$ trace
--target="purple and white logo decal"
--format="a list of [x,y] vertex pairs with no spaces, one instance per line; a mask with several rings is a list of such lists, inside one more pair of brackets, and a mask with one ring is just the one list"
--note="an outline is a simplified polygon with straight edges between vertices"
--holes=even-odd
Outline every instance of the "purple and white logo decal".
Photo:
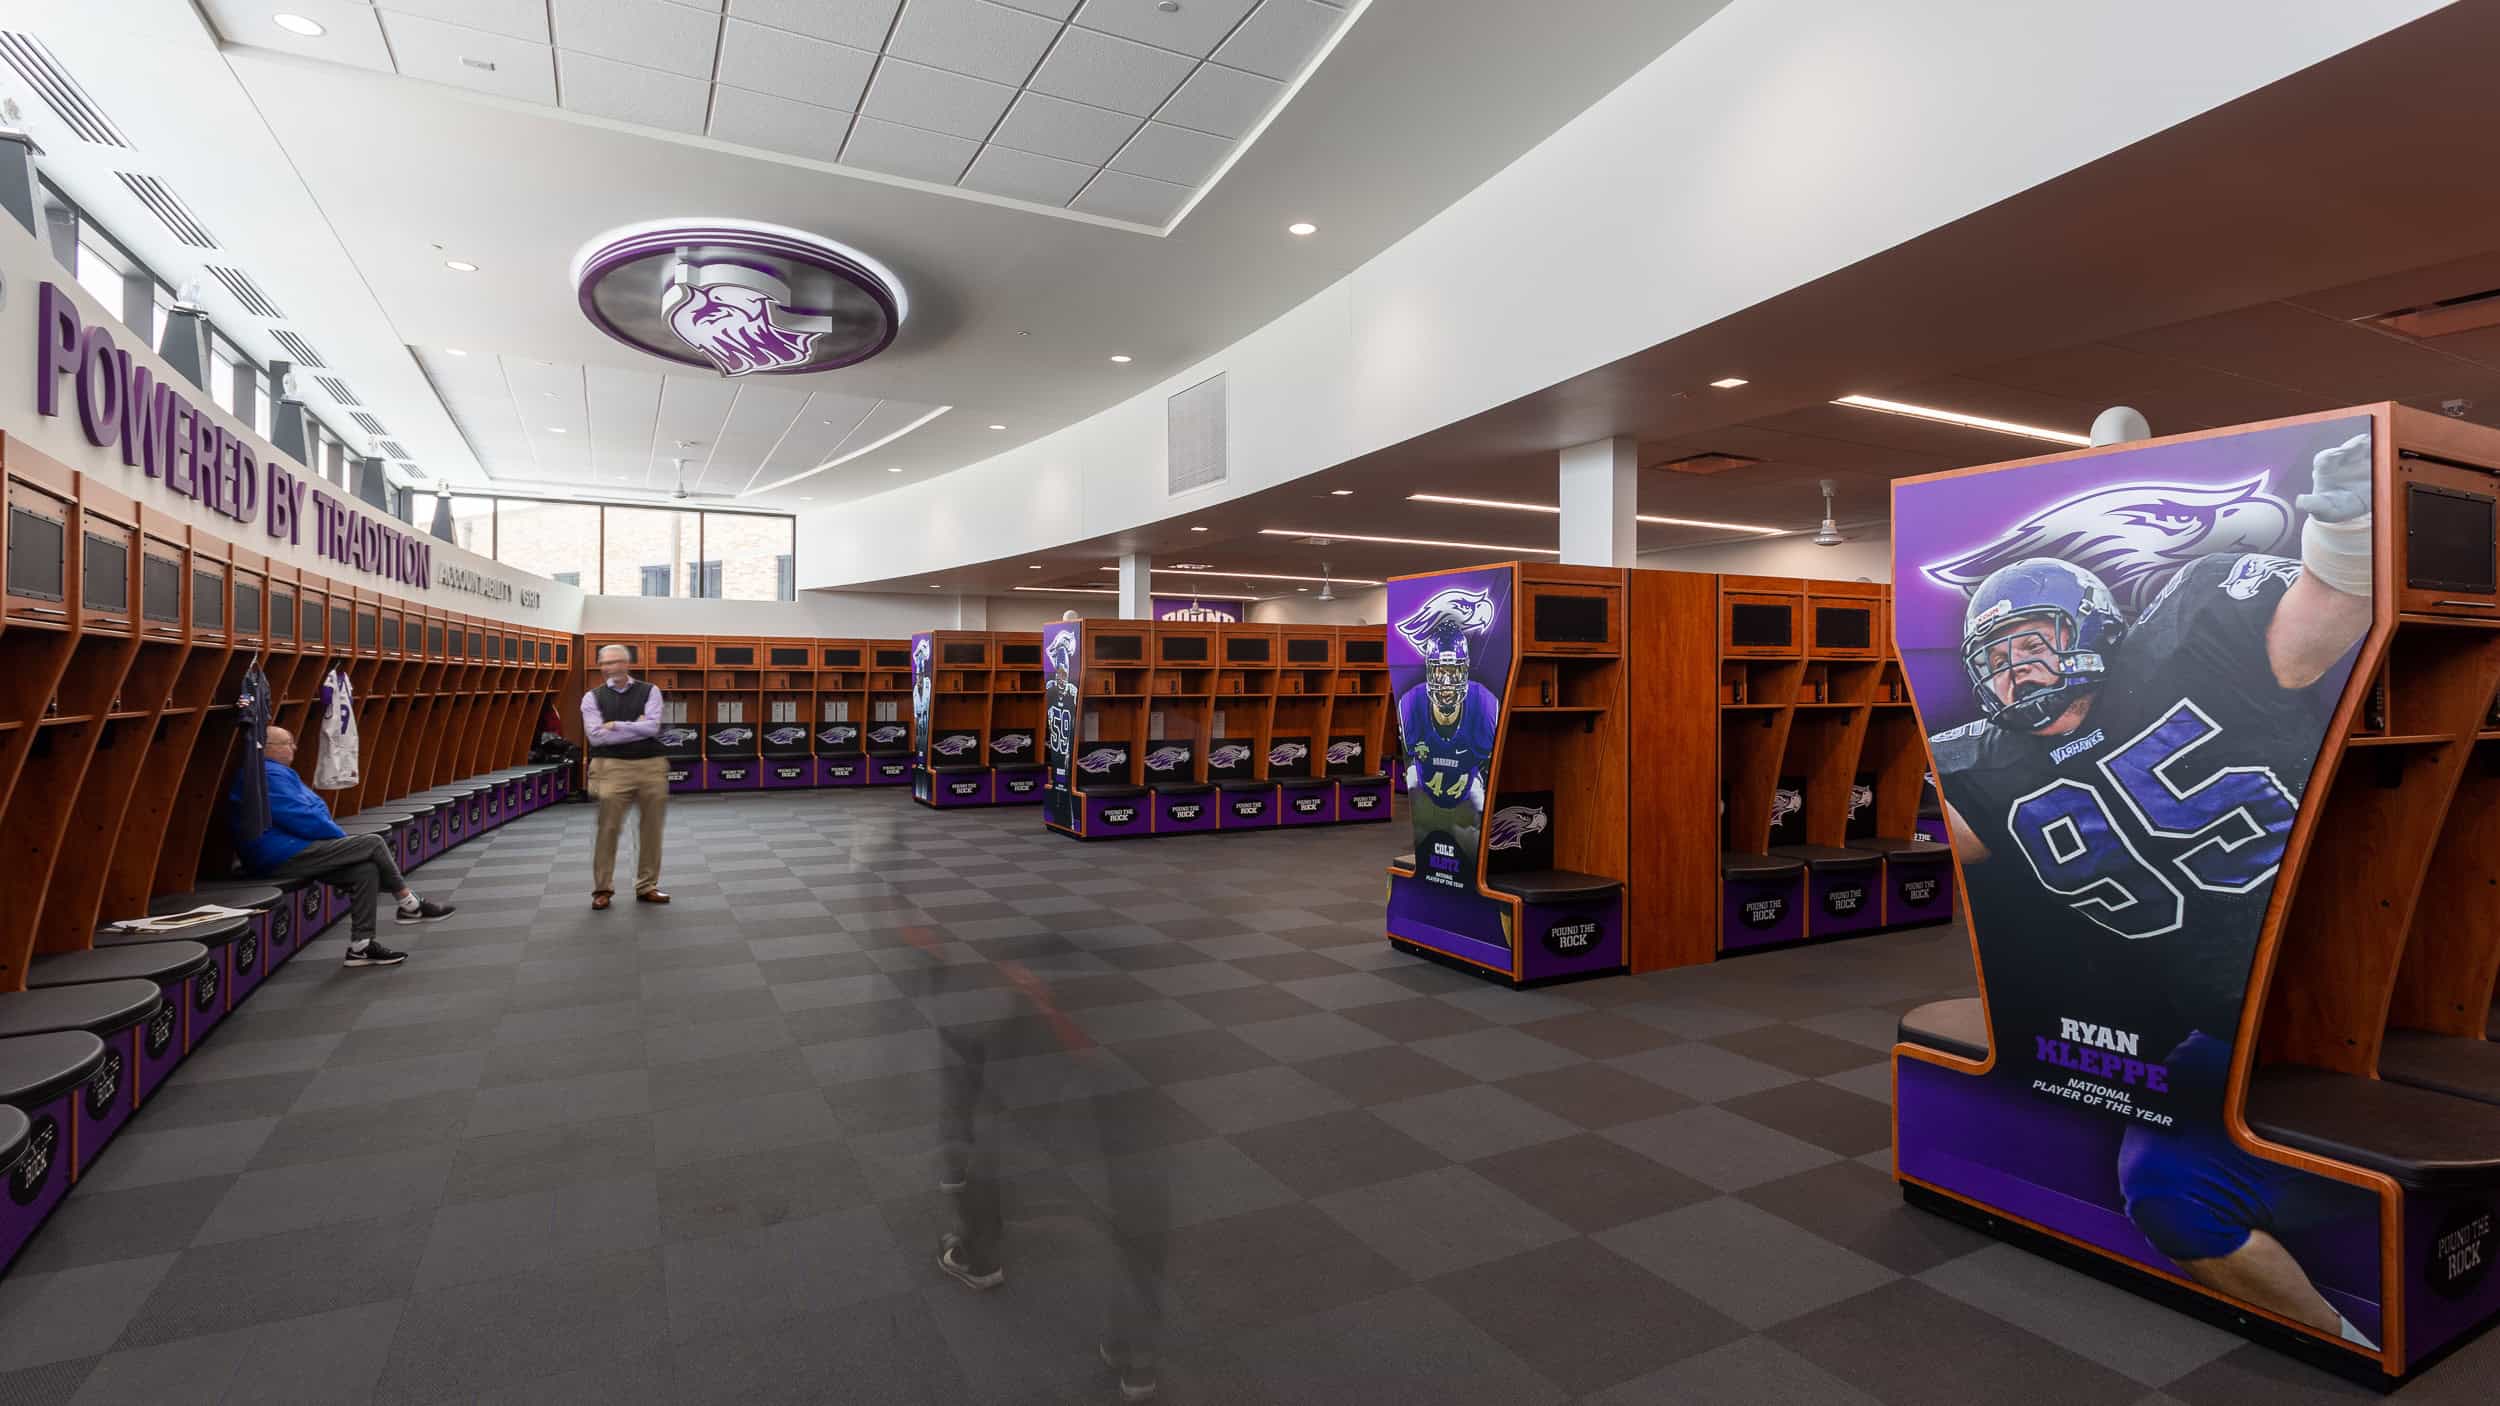
[[1097,748],[1078,758],[1075,764],[1077,770],[1091,774],[1100,774],[1108,771],[1114,766],[1123,763],[1126,759],[1125,752],[1115,748]]
[[693,728],[676,727],[662,729],[657,735],[657,740],[663,747],[677,747],[686,745],[694,740],[696,733]]
[[629,346],[683,364],[709,367],[726,376],[808,373],[857,364],[890,346],[908,311],[901,282],[866,255],[805,231],[740,219],[661,220],[615,230],[594,239],[576,254],[572,270],[579,306],[596,327]]
[[883,743],[898,740],[907,735],[908,729],[898,725],[886,725],[872,730],[867,734],[870,742]]
[[1331,764],[1344,764],[1358,761],[1362,755],[1363,747],[1361,742],[1352,740],[1344,740],[1330,743],[1326,750],[1326,760]]
[[990,749],[993,753],[1011,756],[1029,749],[1033,744],[1032,734],[1019,732],[1002,733],[990,743]]
[[1268,759],[1271,766],[1280,766],[1289,765],[1308,756],[1309,750],[1308,745],[1298,742],[1279,743],[1271,748]]
[[1495,813],[1488,828],[1487,850],[1521,849],[1528,835],[1545,831],[1548,826],[1548,815],[1542,806],[1505,806]]
[[773,729],[765,734],[765,741],[773,745],[784,746],[795,744],[806,737],[806,729],[794,726]]
[[1871,786],[1852,784],[1848,812],[1849,818],[1854,819],[1874,802],[1874,792]]
[[943,755],[956,756],[973,750],[977,744],[977,740],[972,734],[949,734],[932,745],[932,751]]
[[1788,817],[1802,811],[1802,792],[1788,788],[1778,788],[1774,791],[1770,824],[1776,828]]
[[1250,757],[1250,747],[1234,744],[1229,744],[1212,749],[1208,756],[1208,761],[1211,768],[1223,769],[1238,766]]
[[1993,571],[2030,557],[2048,557],[2088,570],[2106,584],[2128,617],[2139,615],[2177,571],[2209,554],[2275,553],[2291,535],[2292,515],[2287,503],[2265,490],[2266,476],[2218,484],[2151,482],[2124,484],[2073,497],[2030,516],[1982,548],[1920,568],[1930,580],[1968,594]]
[[722,746],[733,746],[741,744],[754,736],[752,729],[741,727],[728,727],[712,733],[709,738],[714,744]]
[[1397,629],[1420,654],[1430,655],[1435,641],[1454,636],[1480,635],[1493,627],[1495,614],[1490,591],[1469,591],[1453,587],[1439,592],[1398,624]]
[[1187,749],[1178,747],[1163,747],[1150,752],[1145,759],[1145,765],[1148,771],[1163,772],[1185,764],[1191,755]]
[[847,725],[834,725],[823,729],[818,735],[820,741],[835,743],[845,742],[857,737],[857,729]]

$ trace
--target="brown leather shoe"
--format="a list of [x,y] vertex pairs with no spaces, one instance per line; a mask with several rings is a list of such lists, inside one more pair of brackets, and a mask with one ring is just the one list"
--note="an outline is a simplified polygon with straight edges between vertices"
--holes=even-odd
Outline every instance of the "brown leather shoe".
[[591,897],[591,907],[595,910],[604,910],[610,906],[612,899],[612,894],[608,891],[594,891]]
[[637,892],[636,901],[644,903],[661,904],[666,904],[670,902],[670,897],[667,893],[655,889],[647,892]]

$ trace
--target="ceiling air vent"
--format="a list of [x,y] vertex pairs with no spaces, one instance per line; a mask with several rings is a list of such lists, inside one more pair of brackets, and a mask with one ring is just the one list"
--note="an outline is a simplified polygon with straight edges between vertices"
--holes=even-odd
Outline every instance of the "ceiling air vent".
[[1699,475],[1712,475],[1757,464],[1762,461],[1754,457],[1722,452],[1706,452],[1669,461],[1656,466],[1669,471]]
[[239,269],[211,264],[203,266],[245,310],[256,316],[271,319],[283,318],[284,314],[257,286],[249,276]]
[[182,201],[165,185],[154,177],[130,172],[117,172],[118,180],[185,246],[202,249],[215,249],[219,246]]
[[1224,374],[1220,373],[1167,398],[1168,471],[1167,493],[1173,495],[1222,483],[1227,480],[1226,383]]
[[2367,323],[2413,338],[2430,339],[2500,326],[2500,289],[2491,289],[2440,300],[2424,306],[2401,310],[2366,319]]
[[288,351],[294,363],[302,367],[317,369],[326,367],[326,363],[302,337],[290,330],[278,329],[272,332],[273,338]]
[[361,406],[363,403],[342,380],[334,376],[323,375],[315,378],[318,384],[340,405],[352,407]]
[[37,38],[19,32],[0,30],[0,57],[45,103],[74,134],[88,143],[127,149],[131,144]]
[[356,410],[350,412],[350,418],[368,434],[378,436],[388,433],[383,424],[368,411]]
[[[408,461],[411,457],[405,447],[395,440],[383,439],[378,442],[377,448],[385,456],[395,460]],[[403,463],[403,467],[413,470],[415,466],[411,463]]]

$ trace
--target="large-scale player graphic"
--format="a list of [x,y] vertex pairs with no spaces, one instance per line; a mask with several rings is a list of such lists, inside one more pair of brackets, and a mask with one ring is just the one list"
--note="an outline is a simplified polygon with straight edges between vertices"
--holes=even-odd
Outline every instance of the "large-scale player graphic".
[[1406,777],[1413,827],[1422,847],[1445,841],[1455,853],[1439,856],[1418,852],[1418,875],[1471,889],[1486,799],[1485,784],[1498,731],[1499,701],[1472,676],[1471,642],[1492,628],[1494,608],[1489,594],[1453,589],[1441,592],[1396,626],[1423,661],[1424,678],[1398,700],[1398,718],[1406,759]]
[[[1990,986],[2000,1059],[2019,1058],[2036,1033],[2089,1029],[2100,1048],[2135,1043],[2166,1077],[2144,1088],[2140,1115],[2175,1106],[2179,1117],[2140,1117],[2128,1125],[2116,1168],[2128,1219],[2155,1248],[2204,1286],[2360,1344],[2369,1341],[2322,1296],[2282,1238],[2351,1211],[2350,1193],[2338,1184],[2248,1155],[2231,1143],[2218,1116],[2252,950],[2325,724],[2371,616],[2371,438],[2366,432],[2313,455],[2298,559],[2230,549],[2154,566],[2167,581],[2144,582],[2138,552],[2126,577],[2142,612],[2131,620],[2095,566],[2126,557],[2127,522],[2062,540],[2062,552],[1998,564],[1969,591],[1961,658],[1983,718],[1930,739],[1949,826],[1967,878],[1974,922],[2025,964],[2024,979]],[[2253,514],[2277,500],[2244,492],[2234,502]]]

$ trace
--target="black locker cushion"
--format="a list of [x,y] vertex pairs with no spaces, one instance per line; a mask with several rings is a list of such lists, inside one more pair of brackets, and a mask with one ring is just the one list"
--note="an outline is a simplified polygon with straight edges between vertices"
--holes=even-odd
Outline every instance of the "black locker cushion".
[[195,941],[175,940],[35,956],[28,966],[27,983],[29,990],[137,978],[162,983],[184,979],[209,966],[210,954],[206,947]]
[[37,1106],[84,1081],[101,1065],[106,1051],[102,1040],[84,1029],[17,1036],[0,1040],[0,1103],[18,1107]]
[[195,892],[159,896],[150,900],[147,916],[164,916],[207,905],[266,911],[275,907],[283,900],[283,893],[274,886],[258,881],[204,885]]
[[1271,781],[1243,778],[1217,778],[1212,783],[1218,791],[1229,793],[1262,791],[1274,788],[1278,783]]
[[2500,1045],[2487,1040],[2392,1029],[2385,1034],[2378,1068],[2382,1079],[2486,1103],[2500,1104]]
[[2267,1140],[2388,1175],[2406,1186],[2436,1190],[2480,1190],[2500,1184],[2500,1108],[2411,1086],[2296,1065],[2270,1065],[2252,1072],[2244,1111],[2250,1129]]
[[1271,778],[1265,783],[1289,790],[1313,789],[1331,787],[1335,786],[1335,778],[1329,777],[1297,776]]
[[1622,881],[1568,870],[1553,869],[1512,871],[1483,875],[1481,882],[1489,890],[1509,894],[1529,902],[1554,903],[1598,900],[1620,894]]
[[0,1037],[78,1030],[104,1036],[127,1028],[152,1015],[164,999],[155,982],[133,979],[48,988],[0,995]]
[[1874,852],[1888,857],[1910,859],[1942,859],[1950,855],[1950,847],[1938,842],[1915,838],[1881,837],[1850,837],[1848,844],[1849,848]]
[[1119,784],[1103,785],[1089,785],[1082,787],[1082,792],[1085,796],[1113,799],[1142,797],[1148,794],[1148,788],[1140,785]]
[[1802,844],[1775,846],[1770,849],[1771,856],[1796,859],[1812,870],[1837,873],[1872,869],[1881,862],[1882,855],[1866,850]]
[[1177,780],[1152,783],[1149,789],[1159,795],[1176,795],[1209,794],[1216,790],[1214,783],[1202,781]]
[[98,949],[136,945],[161,944],[170,941],[187,941],[213,948],[235,944],[248,932],[254,920],[248,915],[215,919],[161,932],[122,932],[101,926],[94,934],[91,945]]
[[1903,1043],[1914,1044],[1975,1060],[1985,1060],[1989,1052],[1984,1004],[1977,997],[1936,1001],[1912,1009],[1899,1018],[1896,1037]]
[[976,772],[992,770],[986,762],[973,761],[971,762],[950,762],[933,765],[928,768],[932,773],[959,773]]
[[1805,867],[1802,861],[1788,856],[1723,851],[1721,865],[1723,878],[1759,881],[1801,875]]
[[995,765],[990,769],[1000,775],[1026,775],[1039,774],[1047,769],[1040,763],[1016,763],[1012,762]]

